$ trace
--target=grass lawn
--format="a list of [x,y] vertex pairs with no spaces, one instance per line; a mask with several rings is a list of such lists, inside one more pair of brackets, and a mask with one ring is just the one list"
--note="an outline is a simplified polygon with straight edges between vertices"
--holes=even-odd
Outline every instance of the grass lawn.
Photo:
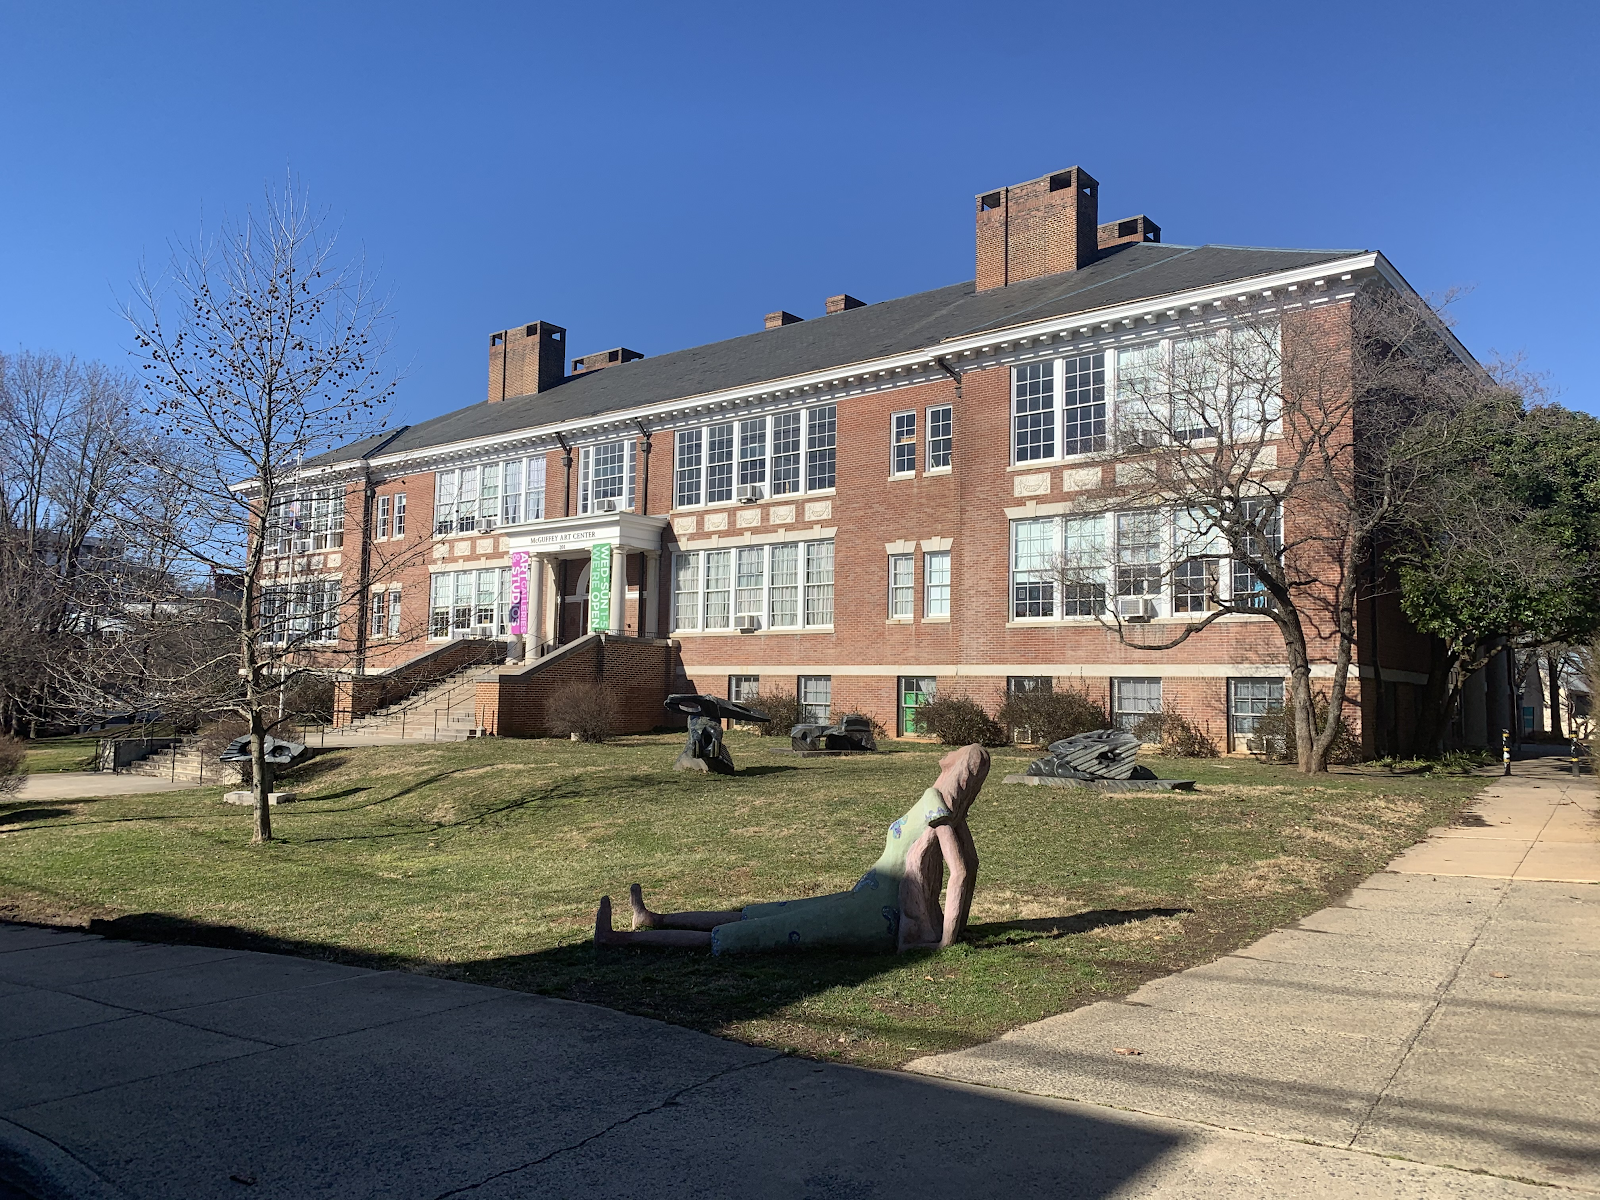
[[25,754],[23,773],[32,774],[73,771],[91,771],[96,769],[96,757],[99,738],[93,735],[81,736],[74,735],[31,740],[25,743]]
[[627,883],[638,880],[655,909],[717,909],[846,889],[880,853],[886,828],[935,777],[940,746],[901,743],[874,757],[800,759],[769,753],[772,742],[735,732],[728,739],[742,774],[732,778],[671,772],[681,735],[635,736],[602,746],[515,740],[324,751],[293,776],[310,801],[273,810],[276,844],[249,846],[249,810],[218,803],[220,788],[29,806],[0,803],[0,917],[66,922],[97,918],[130,935],[248,945],[427,973],[593,1002],[764,1045],[882,1067],[991,1038],[1013,1026],[1131,990],[1147,978],[1213,959],[1325,903],[1455,813],[1485,781],[1348,768],[1309,784],[1290,769],[1233,760],[1150,760],[1160,775],[1198,778],[1196,792],[1094,794],[1000,783],[1028,760],[1018,751],[999,752],[970,820],[982,863],[968,940],[948,950],[877,956],[817,952],[742,958],[652,948],[594,949],[590,940],[596,897],[609,891],[625,915]]

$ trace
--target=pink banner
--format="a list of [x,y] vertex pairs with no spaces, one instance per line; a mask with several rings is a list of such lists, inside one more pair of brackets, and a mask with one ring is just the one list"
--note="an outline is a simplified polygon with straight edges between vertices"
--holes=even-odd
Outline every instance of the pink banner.
[[520,551],[511,554],[510,605],[508,616],[509,634],[519,636],[526,635],[529,627],[528,601],[530,552]]

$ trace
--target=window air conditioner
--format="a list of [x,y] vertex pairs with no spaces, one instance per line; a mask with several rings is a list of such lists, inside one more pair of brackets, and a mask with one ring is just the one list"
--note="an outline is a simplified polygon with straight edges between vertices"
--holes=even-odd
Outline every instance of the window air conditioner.
[[761,501],[764,497],[764,485],[756,484],[740,485],[736,490],[736,500],[740,503],[755,503]]
[[1116,612],[1118,619],[1128,621],[1147,621],[1156,616],[1156,605],[1151,597],[1141,596],[1120,596],[1116,598]]
[[594,507],[595,511],[601,513],[613,513],[620,512],[622,507],[621,502],[617,497],[596,500]]
[[740,632],[750,632],[757,631],[760,627],[760,618],[755,615],[740,615],[735,618],[735,628]]

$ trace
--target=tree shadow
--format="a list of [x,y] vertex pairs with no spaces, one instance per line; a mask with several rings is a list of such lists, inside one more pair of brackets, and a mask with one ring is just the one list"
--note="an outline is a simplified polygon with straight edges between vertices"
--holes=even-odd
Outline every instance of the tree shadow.
[[1138,909],[1097,909],[1064,916],[969,924],[965,939],[978,948],[1050,940],[1153,918],[1185,915],[1194,912],[1189,907],[1166,908],[1155,907]]
[[787,773],[800,770],[799,766],[787,764],[755,764],[750,766],[738,767],[735,773],[735,777],[756,777]]
[[25,808],[7,812],[0,812],[0,825],[17,824],[74,815],[72,810],[56,808]]

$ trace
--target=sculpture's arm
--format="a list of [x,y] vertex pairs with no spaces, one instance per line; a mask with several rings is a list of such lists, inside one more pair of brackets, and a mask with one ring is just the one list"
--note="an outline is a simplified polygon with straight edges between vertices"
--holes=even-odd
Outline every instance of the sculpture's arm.
[[943,934],[939,944],[941,948],[952,945],[965,929],[974,892],[979,864],[974,842],[964,821],[956,820],[937,827],[936,832],[949,874],[943,913]]

